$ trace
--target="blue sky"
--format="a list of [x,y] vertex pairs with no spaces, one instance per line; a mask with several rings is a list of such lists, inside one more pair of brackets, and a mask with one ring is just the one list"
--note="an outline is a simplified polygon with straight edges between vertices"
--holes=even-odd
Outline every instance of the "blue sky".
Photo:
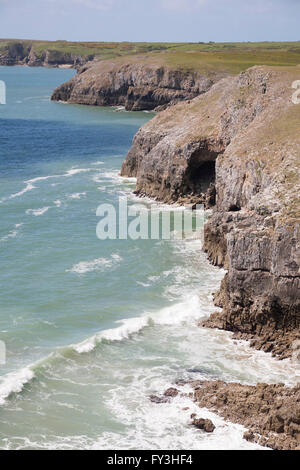
[[220,41],[285,41],[300,40],[300,0],[0,0],[0,37],[56,40],[60,39],[88,41],[162,41],[177,42]]

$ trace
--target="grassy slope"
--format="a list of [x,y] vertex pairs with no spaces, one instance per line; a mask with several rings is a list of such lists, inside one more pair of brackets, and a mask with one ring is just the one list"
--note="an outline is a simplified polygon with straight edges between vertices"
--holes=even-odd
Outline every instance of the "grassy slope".
[[126,60],[160,64],[185,70],[194,70],[208,74],[215,71],[221,71],[236,74],[254,65],[275,65],[284,66],[300,64],[300,42],[271,43],[273,42],[257,43],[153,43],[130,43],[126,42],[118,43],[90,42],[44,41],[14,40],[0,39],[0,54],[10,44],[17,42],[22,42],[27,46],[33,45],[37,54],[47,50],[55,51],[59,53],[69,53],[80,56],[94,55],[101,59],[109,59],[126,56]]

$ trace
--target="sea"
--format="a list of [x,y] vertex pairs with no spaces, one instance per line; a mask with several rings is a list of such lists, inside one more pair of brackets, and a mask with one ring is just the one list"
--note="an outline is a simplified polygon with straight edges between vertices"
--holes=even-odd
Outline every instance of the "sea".
[[[201,237],[186,237],[182,239],[99,239],[96,234],[98,205],[107,204],[116,207],[122,197],[131,206],[142,202],[147,210],[172,211],[172,207],[146,199],[139,201],[134,192],[136,181],[118,176],[136,131],[154,115],[148,112],[126,112],[123,108],[83,106],[52,102],[50,96],[55,87],[72,77],[75,70],[0,66],[0,79],[6,83],[6,105],[0,105],[0,341],[6,347],[6,360],[0,364],[0,449],[132,449],[136,450],[187,449],[258,449],[258,445],[243,440],[244,427],[227,422],[207,409],[200,409],[189,397],[190,385],[181,386],[182,393],[169,402],[157,404],[150,400],[150,395],[159,395],[179,381],[218,379],[250,384],[258,382],[296,384],[300,377],[290,360],[277,361],[268,354],[251,349],[246,342],[233,340],[229,332],[200,328],[197,323],[215,311],[213,296],[226,272],[211,265],[201,247]],[[191,413],[212,420],[216,426],[215,433],[207,434],[191,426]]]

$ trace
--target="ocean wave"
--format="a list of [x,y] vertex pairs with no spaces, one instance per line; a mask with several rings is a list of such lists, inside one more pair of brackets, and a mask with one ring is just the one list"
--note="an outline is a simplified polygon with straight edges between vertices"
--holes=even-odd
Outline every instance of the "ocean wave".
[[[197,321],[207,315],[207,306],[202,305],[198,295],[188,297],[182,301],[153,313],[146,313],[140,316],[121,320],[116,322],[119,326],[99,332],[79,343],[58,348],[49,355],[23,369],[6,375],[0,381],[0,405],[4,405],[6,400],[11,394],[22,392],[24,386],[35,378],[38,380],[41,370],[50,366],[52,371],[58,361],[70,360],[72,353],[81,354],[88,354],[103,343],[113,343],[131,339],[142,332],[147,328],[158,328],[161,334],[163,327],[166,334],[171,326],[173,338],[185,336],[189,338],[188,344],[191,356],[188,362],[192,364],[195,357],[209,365],[207,354],[220,354],[219,363],[224,379],[231,380],[233,376],[244,376],[247,369],[247,378],[251,377],[255,382],[264,380],[268,383],[284,382],[288,385],[295,385],[299,380],[300,367],[295,369],[295,364],[290,360],[278,361],[269,354],[251,349],[248,343],[244,341],[232,341],[230,332],[206,329],[197,327]],[[183,354],[187,354],[186,342],[182,344]],[[163,390],[169,387],[156,388]],[[72,358],[76,363],[76,355]],[[203,344],[208,346],[203,350]]]
[[5,236],[0,239],[1,242],[5,242],[6,241],[10,238],[15,238],[17,236],[18,232],[17,230],[12,230],[14,231],[11,231]]
[[109,180],[119,185],[128,184],[134,184],[137,182],[137,178],[133,177],[124,177],[119,174],[119,170],[116,170],[112,171],[107,171],[100,173],[96,175],[92,178],[94,182],[98,183],[102,183],[107,181],[108,180]]
[[93,171],[97,171],[97,169],[95,168],[72,168],[63,174],[54,175],[50,175],[38,177],[24,181],[25,185],[26,185],[24,189],[7,197],[3,197],[0,201],[0,204],[8,200],[10,200],[19,197],[32,190],[38,188],[33,184],[41,181],[45,181],[49,179],[61,178],[65,177],[69,177],[82,173]]
[[[18,235],[19,231],[20,230],[11,230],[8,234],[0,239],[1,242],[4,242],[10,239],[10,238],[14,238]],[[15,224],[15,229],[21,228],[20,227],[24,224],[22,223],[18,223],[20,224]]]
[[25,384],[29,382],[33,379],[35,375],[33,371],[30,367],[27,367],[15,372],[10,373],[5,376],[0,383],[0,405],[3,405],[9,396],[14,393],[18,393],[22,391]]
[[30,209],[26,210],[26,214],[29,215],[40,216],[47,212],[50,208],[48,205],[47,207],[45,207],[37,209]]
[[80,193],[75,193],[68,196],[67,197],[71,199],[81,199],[82,196],[86,196],[86,192],[78,192]]
[[17,193],[11,194],[10,196],[2,198],[0,201],[0,203],[4,202],[4,201],[16,198],[21,196],[31,190],[36,189],[36,188],[33,184],[29,182],[24,182],[26,183],[26,187],[24,189]]
[[117,323],[121,323],[121,326],[111,329],[102,331],[98,333],[78,344],[71,346],[79,353],[84,353],[91,352],[99,344],[104,340],[109,341],[121,341],[129,338],[133,335],[138,333],[149,325],[170,325],[179,324],[185,321],[195,319],[200,319],[204,314],[199,307],[200,305],[198,296],[196,295],[182,302],[163,309],[155,313],[147,313],[141,316],[118,321]]
[[102,271],[108,268],[112,267],[121,261],[123,259],[117,254],[112,254],[110,258],[99,258],[89,261],[83,261],[76,264],[69,270],[65,271],[80,274],[85,274],[89,272],[96,271]]
[[41,181],[45,181],[45,180],[58,178],[69,177],[77,174],[82,173],[93,171],[95,171],[95,169],[87,168],[70,168],[72,169],[66,171],[66,173],[61,174],[44,176],[38,177],[25,181],[25,183],[30,184],[35,183]]

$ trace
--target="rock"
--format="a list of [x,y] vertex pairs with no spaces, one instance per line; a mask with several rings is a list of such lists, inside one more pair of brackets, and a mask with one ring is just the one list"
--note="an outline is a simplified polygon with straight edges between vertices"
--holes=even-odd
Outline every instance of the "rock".
[[165,397],[161,397],[154,395],[150,395],[149,398],[151,402],[159,404],[168,402],[168,399]]
[[179,393],[179,391],[175,388],[171,388],[167,389],[164,393],[164,396],[169,397],[176,397]]
[[244,439],[250,442],[253,442],[255,437],[254,433],[249,431],[248,431],[244,433],[243,436]]
[[53,49],[37,50],[32,42],[28,41],[21,42],[17,41],[13,41],[1,50],[0,55],[0,65],[19,65],[36,66],[57,67],[67,65],[74,67],[81,66],[94,59],[94,55],[80,56],[74,54],[62,52],[61,50]]
[[215,427],[211,420],[207,419],[199,418],[201,419],[195,419],[192,421],[192,425],[208,433],[212,433],[215,429]]
[[194,389],[194,400],[200,408],[206,407],[217,413],[230,422],[241,424],[249,430],[244,434],[244,438],[251,442],[255,442],[273,449],[282,450],[296,449],[299,445],[300,439],[300,385],[290,388],[282,384],[270,385],[260,383],[255,386],[243,385],[236,383],[228,383],[218,380],[216,381],[199,381],[189,383]]
[[173,388],[171,387],[164,392],[163,396],[151,395],[149,397],[150,401],[151,401],[155,403],[166,403],[170,401],[170,399],[176,397],[179,393],[179,391],[175,388]]
[[188,100],[208,90],[215,82],[224,77],[224,73],[211,74],[210,77],[192,71],[188,72],[173,69],[166,66],[137,62],[129,56],[124,64],[124,58],[104,61],[95,61],[79,70],[78,74],[69,81],[58,87],[54,92],[51,99],[57,101],[81,104],[105,106],[125,106],[126,110],[136,111],[141,110],[154,110],[161,111],[168,106],[184,100]]
[[182,102],[163,111],[141,128],[136,135],[121,170],[121,175],[137,177],[136,193],[169,203],[194,204],[201,202],[207,207],[213,207],[213,213],[204,230],[204,249],[213,264],[225,267],[228,271],[215,298],[215,303],[224,310],[215,313],[201,325],[233,331],[236,339],[249,339],[252,346],[283,359],[291,356],[299,363],[300,351],[300,258],[299,201],[300,183],[299,174],[300,136],[299,131],[300,107],[292,104],[290,85],[299,77],[298,67],[279,68],[259,66],[253,67],[237,76],[225,78],[217,82],[206,92],[188,102]]

